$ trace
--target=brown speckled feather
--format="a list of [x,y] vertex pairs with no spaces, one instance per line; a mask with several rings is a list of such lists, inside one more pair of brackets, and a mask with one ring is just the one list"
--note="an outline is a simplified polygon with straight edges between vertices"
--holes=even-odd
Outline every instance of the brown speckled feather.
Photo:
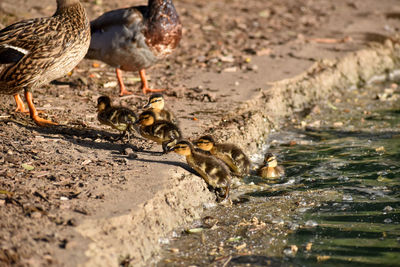
[[79,63],[86,53],[90,42],[90,37],[89,22],[83,7],[77,0],[58,0],[58,8],[55,14],[51,17],[32,19],[19,22],[9,26],[0,31],[0,93],[7,94],[14,94],[23,89],[29,89],[58,78],[64,75]]

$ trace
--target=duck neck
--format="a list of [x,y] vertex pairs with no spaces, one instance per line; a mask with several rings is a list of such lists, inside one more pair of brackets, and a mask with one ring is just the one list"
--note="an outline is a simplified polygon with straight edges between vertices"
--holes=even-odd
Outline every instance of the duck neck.
[[57,0],[57,11],[61,9],[63,9],[76,4],[80,4],[80,1],[78,0]]

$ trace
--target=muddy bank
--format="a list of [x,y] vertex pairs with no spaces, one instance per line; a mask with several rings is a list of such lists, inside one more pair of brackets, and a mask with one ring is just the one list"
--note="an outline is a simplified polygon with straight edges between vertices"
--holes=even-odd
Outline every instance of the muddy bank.
[[[204,203],[213,202],[213,196],[199,177],[189,174],[184,159],[176,155],[158,156],[159,146],[137,138],[128,145],[110,140],[116,133],[97,122],[95,110],[97,96],[105,94],[113,96],[114,103],[133,107],[138,113],[146,100],[146,96],[117,98],[113,68],[99,62],[97,67],[90,61],[84,60],[74,71],[73,75],[34,91],[35,100],[51,119],[66,125],[52,129],[41,129],[32,124],[28,118],[13,112],[15,108],[11,97],[1,95],[0,150],[0,189],[13,194],[0,193],[0,260],[5,263],[33,266],[53,265],[76,266],[114,266],[123,261],[138,266],[151,257],[171,230],[201,215]],[[184,37],[179,48],[171,58],[149,70],[152,86],[167,86],[167,103],[178,117],[185,135],[194,138],[205,132],[214,132],[220,140],[239,143],[250,155],[266,138],[270,130],[278,127],[289,118],[304,114],[316,102],[349,86],[367,81],[372,75],[398,68],[399,45],[388,42],[384,45],[385,36],[397,31],[396,0],[379,3],[372,0],[333,4],[329,1],[238,1],[175,1],[185,26]],[[22,18],[50,15],[54,7],[53,1],[44,0],[45,8],[37,7],[34,1],[5,0],[0,3],[0,24],[5,25]],[[91,19],[107,10],[141,2],[121,1],[116,3],[97,1],[84,1]],[[126,73],[127,84],[132,91],[138,86],[136,73]],[[330,37],[337,43],[325,44],[312,41],[313,37]],[[131,148],[137,158],[130,158],[124,151]],[[349,42],[339,42],[348,34],[354,39]],[[368,46],[370,41],[379,42],[372,47]]]

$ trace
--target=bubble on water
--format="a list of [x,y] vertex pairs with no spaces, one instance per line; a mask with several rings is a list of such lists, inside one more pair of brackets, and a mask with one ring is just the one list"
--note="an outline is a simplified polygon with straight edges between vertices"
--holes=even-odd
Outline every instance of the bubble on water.
[[388,212],[395,210],[390,206],[385,206],[387,207],[384,207],[383,211]]
[[349,177],[345,176],[339,176],[338,179],[338,181],[348,181],[351,179]]
[[388,218],[387,217],[384,221],[384,223],[388,223],[386,224],[392,223],[392,219]]
[[347,194],[343,195],[343,199],[342,197],[343,201],[353,201],[353,197],[349,194]]
[[308,220],[307,222],[306,220],[305,226],[311,227],[315,227],[319,225],[318,224],[316,221],[312,220]]

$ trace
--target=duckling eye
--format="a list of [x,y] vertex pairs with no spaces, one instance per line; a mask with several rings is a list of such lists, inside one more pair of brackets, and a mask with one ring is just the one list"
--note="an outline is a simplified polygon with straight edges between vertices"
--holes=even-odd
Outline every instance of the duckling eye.
[[151,103],[161,102],[160,101],[162,100],[160,99],[154,99],[156,100],[152,100]]

